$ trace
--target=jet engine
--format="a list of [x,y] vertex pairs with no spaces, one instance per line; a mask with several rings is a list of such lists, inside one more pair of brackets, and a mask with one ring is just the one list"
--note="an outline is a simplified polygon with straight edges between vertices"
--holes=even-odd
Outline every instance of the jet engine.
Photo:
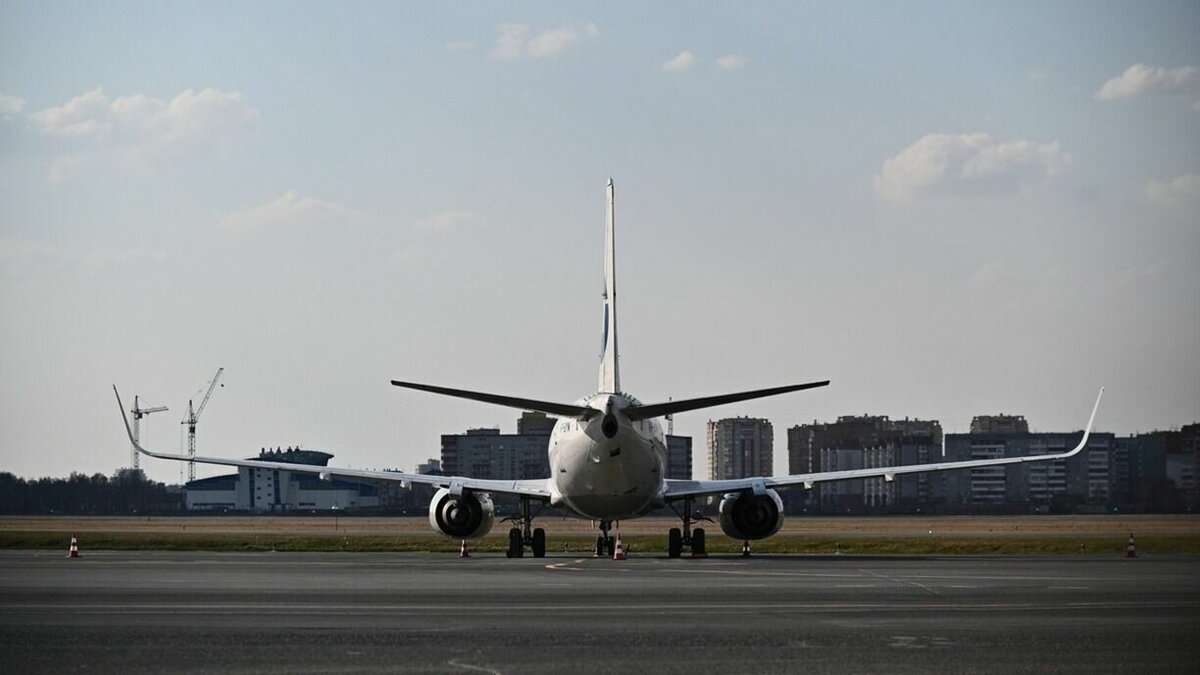
[[429,519],[432,528],[447,536],[458,539],[464,539],[482,537],[490,531],[494,523],[494,507],[490,496],[485,493],[463,491],[462,496],[453,496],[447,488],[440,488],[434,495],[429,508]]
[[779,494],[774,490],[766,490],[764,495],[756,495],[749,491],[726,494],[719,507],[720,525],[725,534],[733,539],[754,540],[766,538],[778,532],[783,523],[783,505]]

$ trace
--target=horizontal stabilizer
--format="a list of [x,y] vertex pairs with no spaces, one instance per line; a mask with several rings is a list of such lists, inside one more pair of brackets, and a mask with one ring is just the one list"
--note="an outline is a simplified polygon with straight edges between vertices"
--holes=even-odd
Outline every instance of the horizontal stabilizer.
[[626,408],[622,411],[630,420],[639,420],[748,400],[772,396],[802,390],[826,386],[830,384],[829,380],[750,391],[699,398],[671,401]]
[[460,398],[495,404],[523,410],[540,412],[556,416],[586,419],[601,412],[595,409],[577,405],[551,402],[494,394],[449,388],[437,386],[392,380],[391,384],[395,386]]

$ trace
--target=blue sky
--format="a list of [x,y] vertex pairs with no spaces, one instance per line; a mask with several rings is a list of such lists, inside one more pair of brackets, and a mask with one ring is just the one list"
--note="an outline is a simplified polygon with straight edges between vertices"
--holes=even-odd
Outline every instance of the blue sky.
[[[228,371],[200,426],[200,452],[243,456],[262,446],[302,444],[334,452],[344,466],[408,468],[438,452],[438,436],[473,426],[513,427],[516,412],[395,390],[391,377],[570,401],[594,388],[599,333],[604,181],[616,180],[623,384],[643,401],[830,378],[830,389],[679,416],[676,431],[693,435],[701,467],[705,419],[743,414],[769,417],[776,427],[776,472],[786,472],[785,429],[798,423],[864,413],[938,418],[949,432],[964,430],[974,414],[1019,413],[1042,431],[1079,428],[1097,387],[1111,387],[1097,425],[1121,433],[1177,426],[1200,419],[1200,4],[1064,3],[760,3],[700,9],[685,3],[375,4],[7,3],[0,8],[0,311],[0,467],[26,476],[110,470],[129,461],[108,384],[173,409],[147,421],[148,443],[178,450],[181,410],[219,365]],[[147,465],[156,479],[178,478],[178,466]]]

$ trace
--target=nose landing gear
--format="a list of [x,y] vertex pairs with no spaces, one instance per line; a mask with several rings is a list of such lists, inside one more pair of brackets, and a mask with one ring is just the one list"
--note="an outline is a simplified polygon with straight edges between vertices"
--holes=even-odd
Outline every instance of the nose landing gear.
[[597,538],[593,556],[597,558],[606,557],[613,557],[615,554],[615,539],[608,534],[612,526],[612,522],[608,520],[600,520],[599,527],[601,533]]

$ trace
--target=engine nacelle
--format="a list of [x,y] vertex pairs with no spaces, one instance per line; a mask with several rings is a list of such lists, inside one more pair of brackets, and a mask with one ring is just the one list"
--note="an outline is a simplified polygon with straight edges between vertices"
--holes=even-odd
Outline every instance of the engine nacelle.
[[434,495],[429,508],[429,520],[432,528],[445,535],[457,539],[466,539],[482,537],[490,531],[494,523],[494,506],[489,494],[465,491],[460,497],[452,496],[448,488],[440,488]]
[[750,491],[726,494],[720,505],[719,510],[721,527],[725,534],[733,539],[754,540],[766,538],[779,531],[783,523],[783,503],[778,493],[774,490],[767,490],[764,495],[756,496]]

